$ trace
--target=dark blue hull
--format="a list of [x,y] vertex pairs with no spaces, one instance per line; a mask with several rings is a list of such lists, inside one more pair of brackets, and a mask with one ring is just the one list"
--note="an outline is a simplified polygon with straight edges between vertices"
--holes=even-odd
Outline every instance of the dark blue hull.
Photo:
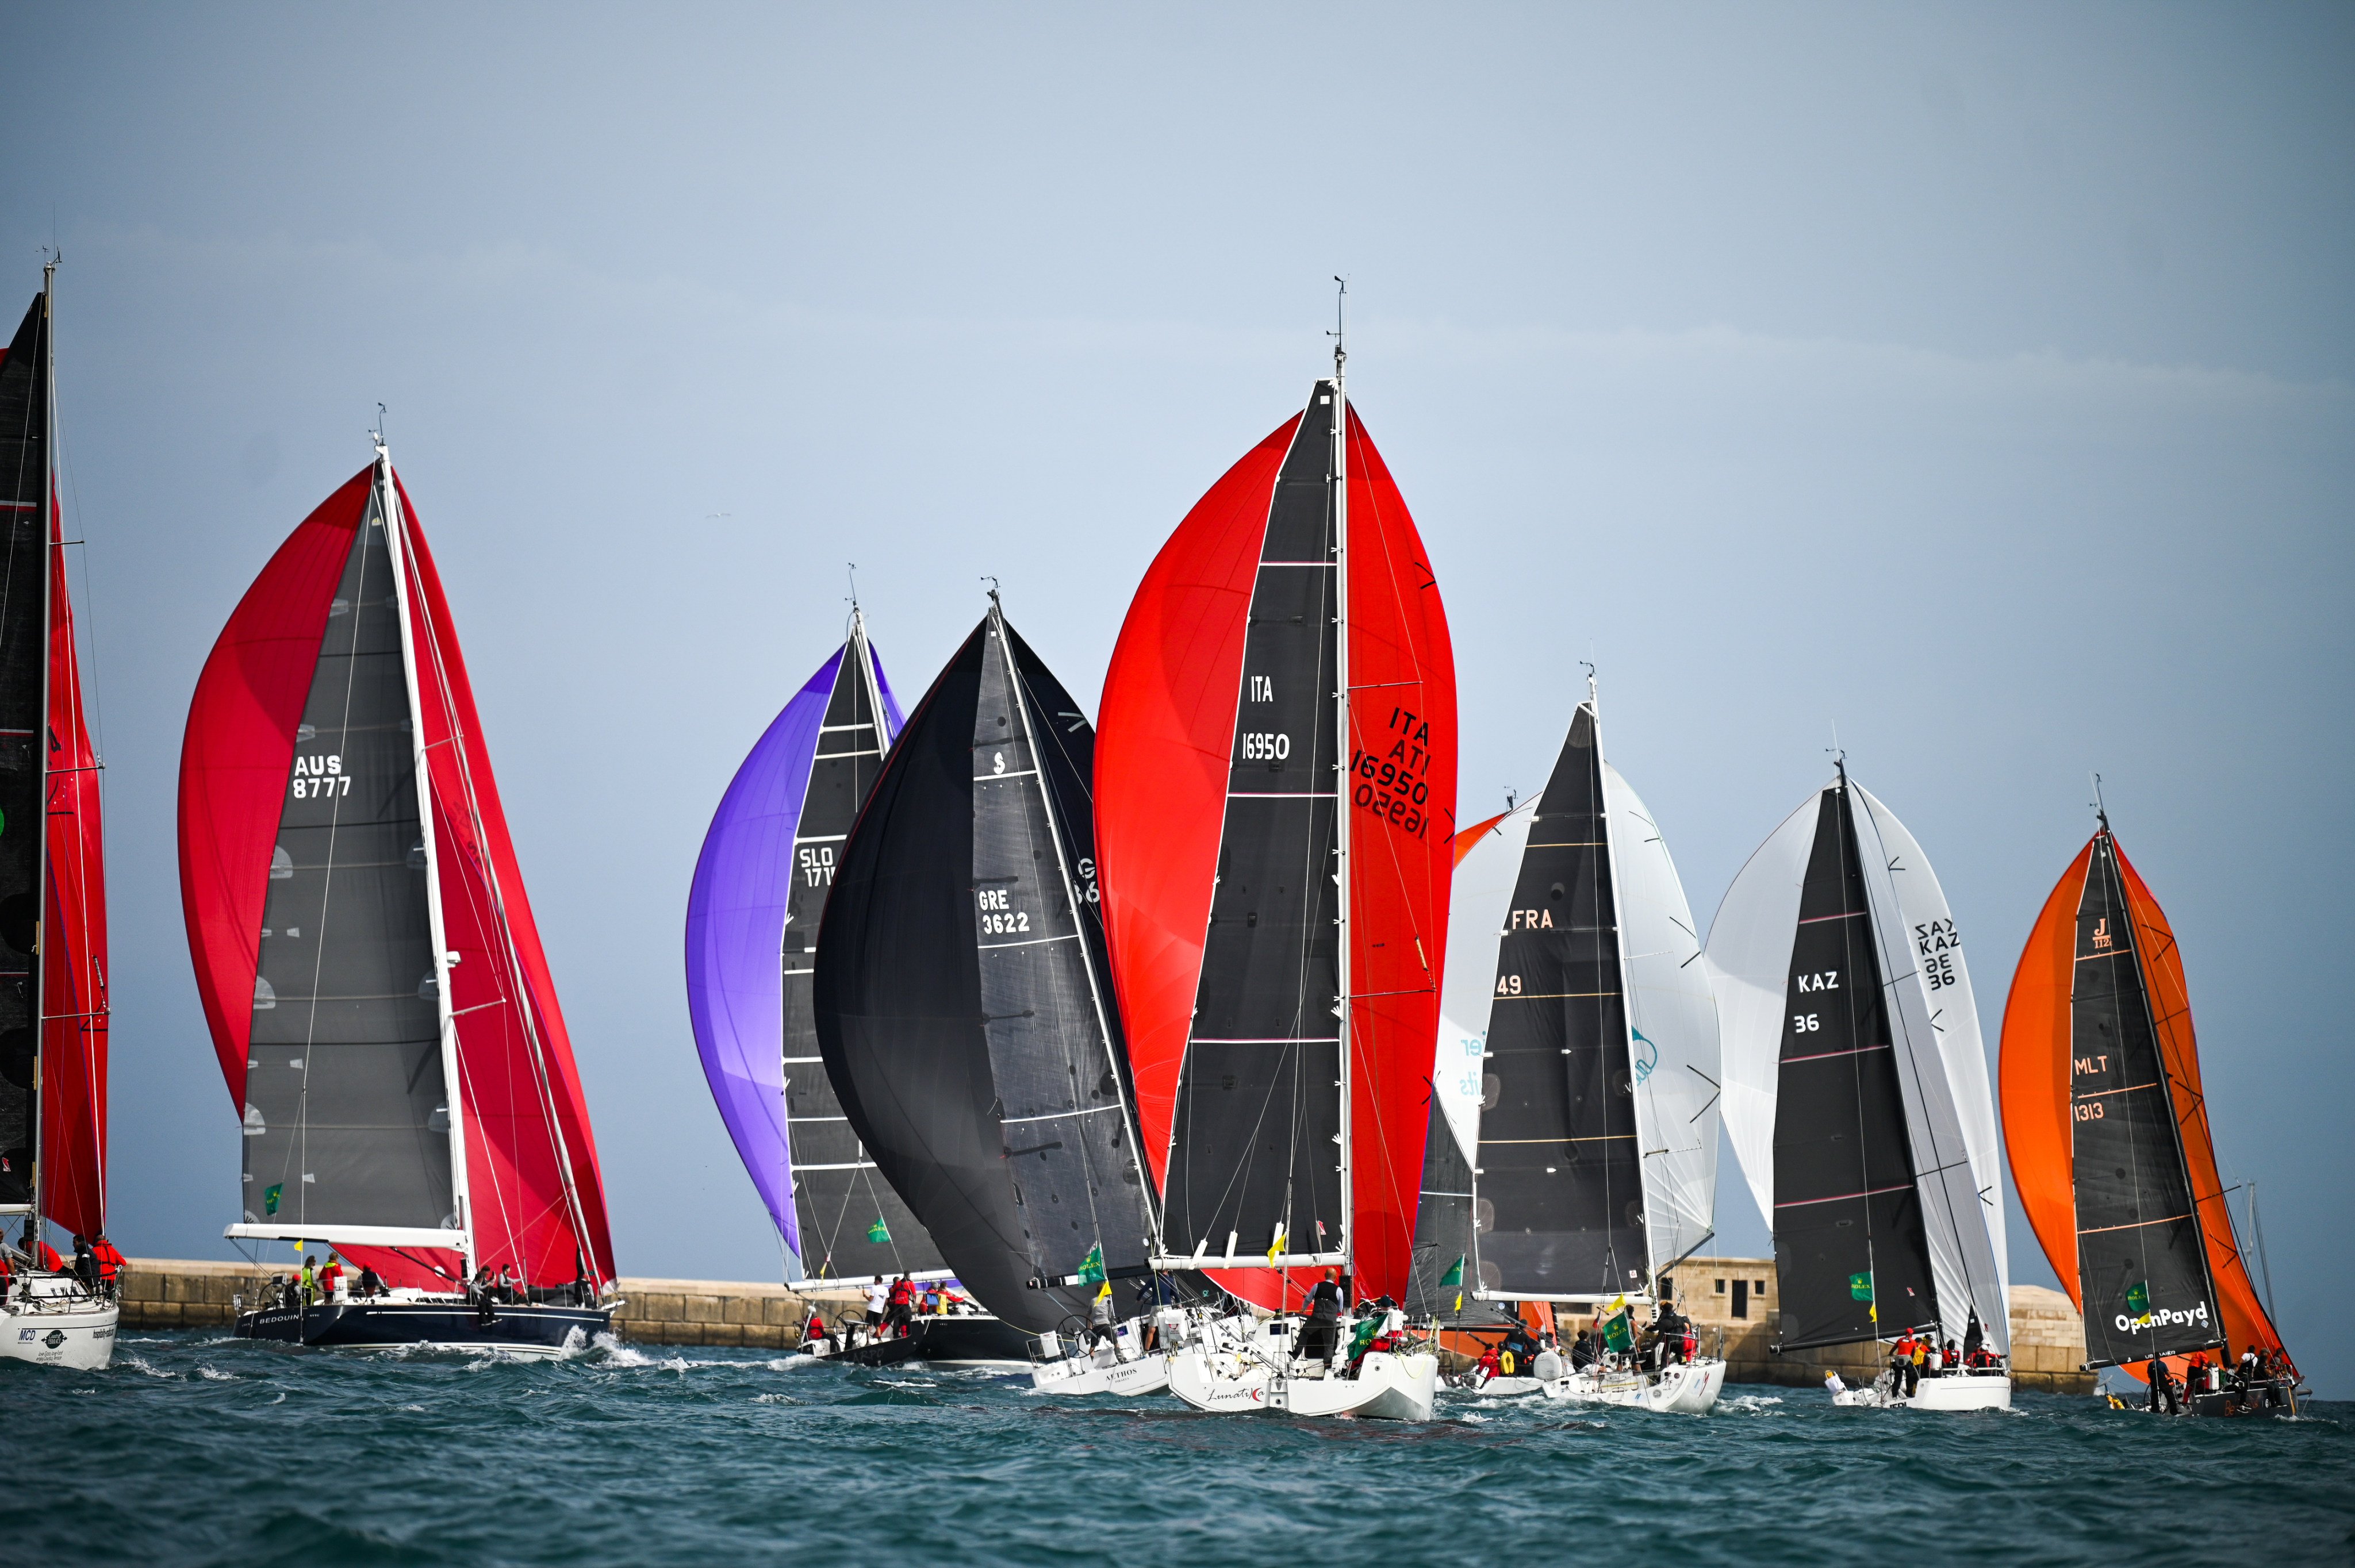
[[1028,1335],[993,1316],[951,1315],[917,1318],[908,1336],[881,1340],[828,1357],[853,1365],[887,1366],[918,1360],[944,1363],[1013,1363],[1028,1367],[1031,1342]]
[[418,1346],[505,1351],[511,1354],[552,1356],[564,1351],[576,1331],[584,1344],[611,1328],[612,1308],[507,1304],[483,1310],[457,1302],[369,1301],[250,1311],[240,1316],[233,1330],[236,1336],[318,1348],[392,1349]]

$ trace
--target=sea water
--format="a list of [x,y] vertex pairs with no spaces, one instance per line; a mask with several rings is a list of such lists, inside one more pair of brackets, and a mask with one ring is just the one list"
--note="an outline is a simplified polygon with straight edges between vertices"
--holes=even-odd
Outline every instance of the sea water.
[[131,1334],[101,1374],[0,1363],[0,1563],[16,1563],[464,1564],[1011,1563],[1407,1565],[1423,1563],[2093,1563],[2355,1561],[2355,1405],[2319,1404],[2299,1421],[2157,1420],[2088,1398],[2021,1393],[2012,1413],[1958,1415],[1833,1408],[1821,1390],[1732,1384],[1714,1414],[1695,1417],[1443,1394],[1437,1419],[1423,1425],[1194,1414],[1169,1397],[1078,1399],[1036,1395],[1023,1375],[915,1367],[862,1371],[767,1353],[597,1346],[555,1363],[436,1353],[365,1354],[288,1350],[204,1333]]

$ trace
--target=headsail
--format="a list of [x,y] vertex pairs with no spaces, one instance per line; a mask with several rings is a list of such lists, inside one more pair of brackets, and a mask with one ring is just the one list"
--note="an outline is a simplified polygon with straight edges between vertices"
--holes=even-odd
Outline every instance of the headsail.
[[687,992],[698,1051],[716,1102],[746,1168],[785,1242],[794,1280],[931,1272],[941,1266],[937,1250],[852,1135],[820,1058],[810,997],[819,926],[846,837],[900,726],[901,717],[860,614],[854,609],[849,635],[780,713],[741,766],[713,818],[694,875],[687,927]]
[[825,924],[815,995],[819,1038],[854,1130],[929,1230],[961,1282],[997,1316],[1035,1332],[1054,1329],[1086,1306],[1106,1277],[1143,1273],[1154,1229],[1097,915],[1091,786],[1094,735],[1079,706],[994,606],[918,705],[847,845]]
[[1446,930],[1455,779],[1455,677],[1444,609],[1403,500],[1335,380],[1316,383],[1306,408],[1247,455],[1199,502],[1156,559],[1129,609],[1106,681],[1097,815],[1108,923],[1148,1153],[1162,1181],[1167,1253],[1225,1272],[1220,1282],[1265,1304],[1284,1293],[1278,1270],[1351,1261],[1360,1295],[1403,1297],[1410,1277]]
[[2030,934],[2013,982],[2003,1027],[2001,1074],[2004,1126],[2016,1187],[2047,1258],[2084,1316],[2090,1362],[2125,1365],[2137,1373],[2153,1353],[2178,1357],[2219,1344],[2281,1350],[2280,1337],[2261,1302],[2235,1235],[2213,1152],[2179,951],[2165,916],[2104,822],[2061,878]]
[[472,1264],[515,1267],[532,1285],[613,1278],[611,1243],[585,1100],[514,853],[446,599],[414,514],[380,447],[378,462],[339,489],[287,539],[238,606],[200,676],[184,743],[180,787],[181,886],[200,995],[246,1138],[244,1215],[231,1234],[317,1238],[357,1249],[390,1278],[425,1283]]

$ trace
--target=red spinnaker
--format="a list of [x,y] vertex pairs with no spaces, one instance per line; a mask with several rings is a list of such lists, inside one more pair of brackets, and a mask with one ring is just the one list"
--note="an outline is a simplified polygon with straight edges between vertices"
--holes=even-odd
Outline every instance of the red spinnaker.
[[80,1235],[95,1235],[104,1231],[108,1086],[108,941],[101,797],[96,755],[86,726],[59,517],[52,506],[47,823],[48,882],[41,954],[43,980],[40,1208],[49,1219]]
[[[436,872],[447,947],[460,958],[451,973],[474,1234],[479,1261],[496,1270],[510,1264],[532,1285],[614,1277],[605,1200],[579,1075],[507,828],[463,658],[438,574],[404,489],[401,499],[413,621],[409,656],[416,675],[437,845]],[[372,467],[336,490],[281,546],[234,611],[200,674],[184,741],[179,795],[180,857],[184,910],[199,992],[232,1104],[242,1113],[260,933],[283,794],[333,595],[370,498]],[[456,1272],[453,1254],[344,1248],[395,1283],[430,1285]]]
[[[1456,713],[1453,656],[1444,608],[1412,516],[1353,408],[1348,415],[1348,590],[1353,875],[1350,965],[1353,1251],[1359,1295],[1405,1298],[1437,1022],[1455,825]],[[1164,1180],[1178,1086],[1198,985],[1224,811],[1249,606],[1276,478],[1298,421],[1295,416],[1254,448],[1202,496],[1153,562],[1125,619],[1106,678],[1097,744],[1097,847],[1108,934],[1148,1158],[1156,1182]],[[1272,1305],[1278,1276],[1230,1270],[1221,1285]]]

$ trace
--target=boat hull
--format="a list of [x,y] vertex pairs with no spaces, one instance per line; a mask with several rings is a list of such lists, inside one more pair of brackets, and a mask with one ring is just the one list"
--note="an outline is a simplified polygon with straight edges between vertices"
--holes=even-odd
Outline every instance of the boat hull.
[[1936,1412],[1961,1412],[2011,1409],[2012,1387],[2009,1374],[1964,1372],[1921,1379],[1912,1395],[1894,1395],[1877,1384],[1862,1388],[1841,1388],[1833,1392],[1833,1402],[1837,1407],[1905,1408]]
[[1029,1367],[1029,1337],[1001,1319],[986,1314],[952,1314],[914,1319],[910,1334],[875,1340],[824,1354],[823,1359],[846,1364],[873,1367],[896,1365],[916,1361],[948,1365]]
[[1134,1360],[1100,1364],[1091,1358],[1074,1357],[1035,1364],[1030,1371],[1035,1392],[1073,1396],[1105,1394],[1135,1396],[1162,1392],[1170,1386],[1170,1356],[1150,1353]]
[[1281,1414],[1316,1417],[1344,1416],[1414,1421],[1431,1420],[1436,1395],[1439,1363],[1430,1352],[1372,1352],[1364,1357],[1358,1377],[1277,1375],[1274,1362],[1231,1352],[1191,1348],[1171,1356],[1169,1389],[1189,1406],[1211,1414]]
[[239,1317],[233,1330],[236,1337],[314,1348],[375,1351],[421,1347],[552,1359],[610,1331],[613,1308],[540,1305],[501,1305],[485,1313],[459,1301],[367,1301],[247,1311]]
[[0,1309],[0,1358],[82,1371],[102,1370],[111,1364],[119,1319],[119,1307],[110,1302],[96,1302],[85,1297],[54,1305],[12,1301]]
[[1636,1372],[1599,1372],[1591,1368],[1543,1384],[1543,1392],[1549,1399],[1689,1414],[1707,1414],[1718,1402],[1726,1376],[1726,1364],[1719,1358],[1700,1358],[1667,1368],[1654,1377]]

